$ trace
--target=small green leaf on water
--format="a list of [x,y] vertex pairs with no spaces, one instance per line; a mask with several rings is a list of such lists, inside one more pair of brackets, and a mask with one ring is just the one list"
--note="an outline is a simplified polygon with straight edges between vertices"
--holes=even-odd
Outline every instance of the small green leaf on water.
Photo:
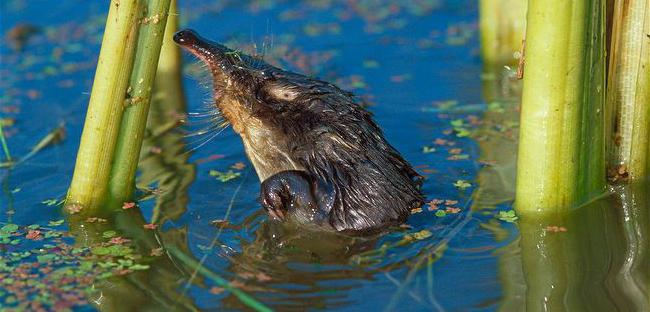
[[367,86],[366,83],[360,80],[355,80],[351,82],[351,87],[357,89],[365,88]]
[[456,136],[459,137],[467,137],[471,135],[471,132],[468,130],[464,128],[459,128],[454,130],[456,130]]
[[110,252],[110,250],[106,247],[101,246],[91,247],[91,252],[96,255],[102,256],[103,255],[108,255]]
[[456,100],[448,100],[444,101],[439,101],[434,103],[435,106],[440,110],[445,111],[443,110],[448,110],[454,107],[458,104],[458,101]]
[[11,191],[12,195],[13,194],[17,193],[21,191],[21,188],[16,188],[12,190]]
[[463,190],[472,186],[471,184],[464,180],[457,180],[453,185],[457,188]]
[[18,229],[19,228],[18,225],[14,224],[7,224],[0,228],[0,232],[9,233],[16,232]]
[[240,176],[242,174],[241,173],[230,170],[227,172],[222,172],[215,170],[209,170],[209,175],[214,177],[221,182],[227,182],[236,178]]
[[454,119],[456,120],[452,120],[450,123],[454,128],[458,127],[462,127],[464,124],[464,120],[462,119]]
[[445,211],[443,210],[438,210],[435,212],[435,216],[440,217],[445,217],[447,215]]
[[421,230],[421,231],[409,234],[407,234],[404,236],[404,240],[407,241],[422,240],[432,236],[432,234],[430,231],[426,230]]
[[40,203],[47,205],[48,206],[55,206],[60,204],[63,203],[63,200],[55,199],[46,199],[48,200],[44,200]]
[[48,226],[58,226],[62,225],[65,221],[64,219],[60,219],[62,220],[58,220],[50,221],[48,222]]
[[73,248],[70,253],[74,255],[79,254],[85,251],[87,249],[83,247],[76,247],[78,248]]
[[103,238],[111,238],[117,235],[116,231],[110,230],[103,232],[102,235]]
[[504,111],[504,110],[500,102],[492,102],[488,104],[488,111],[500,113],[503,113]]
[[133,270],[145,270],[149,269],[149,265],[137,264],[136,264],[129,266],[128,269]]
[[17,298],[14,296],[9,296],[5,298],[5,303],[9,305],[12,305],[17,302]]
[[471,132],[468,130],[464,120],[462,119],[455,119],[450,122],[450,123],[453,128],[454,132],[455,132],[457,137],[465,137],[470,136]]
[[518,220],[518,218],[514,210],[509,210],[507,211],[499,211],[499,213],[497,217],[500,220],[507,222],[513,222],[517,220]]
[[113,272],[108,271],[110,272],[105,272],[98,275],[97,278],[99,280],[108,278],[113,276]]
[[420,240],[427,238],[433,235],[432,234],[430,231],[426,230],[422,230],[418,232],[412,234],[415,239]]
[[27,229],[34,230],[39,229],[40,227],[40,225],[36,224],[31,224],[33,225],[29,225],[27,228]]
[[8,271],[12,271],[13,269],[14,268],[10,266],[5,262],[0,260],[0,272],[4,271],[4,272]]
[[45,238],[52,238],[59,237],[63,235],[63,233],[59,231],[46,231],[44,235]]
[[425,153],[431,153],[436,151],[437,150],[433,147],[425,146],[422,148],[422,152]]
[[379,66],[379,64],[376,60],[372,60],[368,59],[363,61],[363,67],[366,68],[378,68]]
[[79,270],[84,271],[90,271],[92,268],[94,264],[92,261],[81,261],[79,266]]
[[118,264],[114,262],[98,262],[99,267],[105,269],[113,268],[118,266]]
[[43,263],[50,262],[56,259],[57,257],[57,255],[53,254],[46,254],[44,255],[39,255],[37,256],[37,260],[39,263]]
[[107,248],[108,252],[111,256],[125,256],[130,254],[134,251],[132,249],[126,246],[118,245],[113,245]]

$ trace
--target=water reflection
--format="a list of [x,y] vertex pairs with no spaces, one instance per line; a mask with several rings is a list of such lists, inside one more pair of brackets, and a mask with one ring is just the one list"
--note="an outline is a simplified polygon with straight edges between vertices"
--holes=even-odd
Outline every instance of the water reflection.
[[[349,304],[347,292],[354,289],[357,280],[370,280],[376,272],[366,267],[351,265],[351,257],[376,248],[377,236],[365,238],[352,237],[335,233],[310,231],[305,229],[273,221],[260,223],[254,234],[254,240],[241,242],[243,252],[233,255],[229,260],[229,271],[237,277],[235,283],[251,293],[259,300],[277,310],[303,310],[307,307],[316,308],[334,308]],[[236,297],[229,296],[221,302],[230,307],[239,309],[244,307]]]
[[[188,270],[177,263],[170,255],[150,256],[153,250],[173,246],[187,252],[187,233],[185,229],[175,229],[162,233],[144,229],[145,219],[137,208],[129,211],[105,216],[106,223],[87,223],[83,217],[77,216],[69,218],[70,231],[76,236],[76,246],[98,246],[107,240],[101,235],[107,231],[115,231],[132,242],[128,245],[135,250],[123,259],[129,259],[144,263],[149,266],[147,270],[132,272],[122,276],[116,276],[104,279],[98,279],[93,286],[93,295],[88,299],[96,308],[102,311],[138,311],[144,308],[154,311],[162,309],[169,310],[172,306],[176,310],[197,310],[190,298],[184,296],[179,290],[179,276],[184,276]],[[96,265],[102,265],[98,257]]]
[[615,187],[611,195],[572,211],[568,217],[552,217],[542,220],[523,220],[519,225],[521,233],[520,245],[525,287],[525,306],[527,311],[549,311],[572,310],[599,311],[646,311],[650,309],[648,295],[649,260],[647,251],[650,226],[648,216],[650,193],[649,183],[637,185]]

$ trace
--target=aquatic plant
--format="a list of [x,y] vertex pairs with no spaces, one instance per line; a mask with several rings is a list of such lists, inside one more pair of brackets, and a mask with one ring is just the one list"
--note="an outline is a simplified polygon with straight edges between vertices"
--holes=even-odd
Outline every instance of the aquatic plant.
[[141,20],[140,32],[136,57],[136,62],[130,80],[125,101],[125,107],[117,143],[109,185],[109,198],[119,203],[131,198],[135,187],[135,177],[149,112],[151,96],[158,67],[158,63],[165,31],[167,18],[171,0],[149,1],[146,10],[147,16]]
[[123,107],[134,62],[138,30],[138,20],[143,9],[137,0],[127,1],[111,1],[94,81],[91,93],[86,120],[82,134],[73,177],[67,197],[68,204],[77,203],[86,206],[91,207],[100,205],[106,197],[109,179],[123,111]]
[[140,171],[138,178],[138,183],[141,187],[155,185],[160,190],[166,190],[157,195],[156,202],[151,220],[152,223],[162,224],[169,219],[175,220],[185,212],[187,207],[189,185],[194,181],[196,174],[195,164],[188,161],[191,154],[187,152],[183,133],[177,130],[182,125],[186,116],[186,101],[182,81],[181,50],[172,40],[174,34],[178,28],[178,11],[176,7],[177,0],[172,0],[159,59],[145,135],[138,167]]
[[605,58],[604,45],[605,14],[604,1],[581,2],[577,1],[544,1],[530,0],[528,6],[523,94],[522,98],[516,186],[516,207],[520,213],[541,213],[562,212],[568,207],[603,192],[605,183],[604,156],[603,120]]
[[107,198],[118,202],[132,195],[134,177],[145,127],[152,87],[154,80],[170,3],[169,0],[155,0],[144,3],[138,0],[118,1],[111,2],[87,114],[82,135],[73,177],[67,197],[68,204],[74,204],[96,210]]
[[[481,34],[484,71],[495,81],[496,68],[512,65],[514,59],[507,54],[514,51],[517,40],[521,41],[522,52],[516,76],[523,79],[523,86],[517,172],[516,206],[519,211],[540,213],[557,212],[587,201],[604,191],[606,176],[612,182],[631,181],[646,178],[650,170],[650,109],[650,39],[647,34],[650,30],[650,5],[645,1],[546,1],[528,0],[525,34],[517,33],[515,25],[524,24],[522,10],[526,10],[524,1],[481,0]],[[495,96],[492,90],[485,93],[491,102]],[[606,26],[609,21],[612,26],[608,37]],[[504,4],[514,8],[503,9]]]
[[647,177],[650,173],[650,3],[645,0],[634,0],[630,1],[615,1],[612,22],[612,34],[607,88],[608,132],[609,138],[608,151],[609,179],[617,183],[623,180],[638,180]]
[[3,128],[4,124],[0,121],[0,144],[2,145],[3,153],[4,151],[5,160],[8,164],[12,162],[12,158],[7,144]]
[[526,21],[527,0],[483,0],[479,2],[481,51],[484,67],[484,71],[489,71],[496,67],[500,67],[506,65],[517,65],[521,56],[519,52],[523,44],[522,40],[524,36]]
[[525,289],[519,289],[519,298],[525,298],[519,307],[525,306],[525,311],[593,311],[597,310],[608,311],[616,310],[647,311],[650,305],[646,289],[647,281],[642,278],[648,274],[648,230],[650,225],[648,217],[648,185],[626,185],[614,188],[612,194],[571,211],[564,216],[539,219],[528,218],[519,223],[522,238],[516,242],[522,255],[521,269],[523,274],[511,277],[522,279],[515,283],[526,285]]

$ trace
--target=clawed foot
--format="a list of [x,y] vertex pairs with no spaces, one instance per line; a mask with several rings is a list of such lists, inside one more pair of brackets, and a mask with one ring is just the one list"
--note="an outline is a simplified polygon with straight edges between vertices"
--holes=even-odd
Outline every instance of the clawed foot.
[[286,220],[290,215],[299,221],[304,221],[300,219],[313,219],[313,215],[317,210],[317,204],[314,198],[311,179],[305,172],[292,170],[278,173],[270,177],[261,184],[261,203],[271,217],[281,220]]
[[267,210],[268,214],[275,219],[284,220],[287,214],[287,210],[283,203],[283,200],[277,192],[266,192],[265,193],[263,189],[261,196],[262,203],[263,207]]

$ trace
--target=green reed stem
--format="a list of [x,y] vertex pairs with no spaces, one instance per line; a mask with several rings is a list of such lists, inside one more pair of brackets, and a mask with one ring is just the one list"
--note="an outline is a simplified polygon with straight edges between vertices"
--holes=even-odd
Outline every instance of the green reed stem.
[[576,188],[578,204],[582,204],[604,194],[606,186],[606,156],[605,122],[606,84],[606,16],[607,12],[605,0],[591,0],[588,5],[587,12],[587,28],[585,38],[586,47],[584,57],[584,78],[582,82],[582,88],[583,96],[580,111],[580,138],[578,176]]
[[136,60],[127,93],[126,106],[121,124],[109,186],[109,192],[111,200],[122,202],[129,199],[132,195],[135,187],[135,177],[146,126],[153,86],[165,30],[171,0],[150,0],[146,9],[146,16],[142,19],[136,55]]
[[3,151],[5,155],[5,158],[6,162],[12,162],[12,158],[8,147],[3,129],[3,126],[0,122],[0,143],[2,146]]
[[[152,223],[161,223],[168,219],[176,219],[185,212],[188,199],[187,188],[194,179],[195,175],[195,165],[188,162],[190,154],[186,152],[183,134],[175,129],[184,122],[186,115],[186,101],[182,81],[181,49],[173,40],[173,36],[178,29],[178,17],[177,0],[171,0],[170,9],[161,50],[151,102],[147,128],[139,165],[140,174],[137,182],[147,186],[157,181],[158,187],[167,191],[157,197],[151,220]],[[147,152],[149,148],[154,146],[161,148],[165,152],[154,155]]]
[[480,0],[479,4],[481,47],[481,53],[483,61],[486,67],[509,65],[515,65],[518,61],[515,56],[516,52],[520,50],[524,36],[526,20],[527,0]]
[[623,168],[613,168],[615,173],[628,175],[631,180],[641,179],[650,175],[650,2],[646,0],[635,0],[623,1],[617,0],[615,4],[614,11],[608,89],[608,108],[611,107],[612,121],[611,141],[608,146],[609,156],[608,162],[609,166]]
[[139,0],[114,0],[111,1],[96,72],[77,158],[73,177],[67,197],[67,202],[79,204],[92,207],[100,205],[105,198],[107,193],[109,177],[118,136],[125,98],[133,65],[139,25],[138,20],[143,10]]
[[181,110],[185,110],[185,100],[182,82],[182,64],[181,51],[179,47],[173,40],[173,36],[178,29],[179,22],[178,17],[177,0],[171,0],[169,15],[166,26],[157,71],[155,84],[156,86],[154,91],[160,96],[160,100],[170,104],[169,107],[176,107]]
[[522,101],[515,204],[519,214],[565,212],[567,208],[604,190],[604,166],[603,161],[604,145],[602,129],[603,119],[603,84],[604,62],[602,40],[604,10],[603,1],[530,0],[528,5],[526,60]]
[[167,250],[176,258],[202,275],[210,279],[219,286],[231,292],[247,306],[256,311],[272,311],[269,307],[258,301],[246,293],[232,286],[228,281],[206,268],[200,263],[188,256],[183,252],[173,247],[168,247]]

